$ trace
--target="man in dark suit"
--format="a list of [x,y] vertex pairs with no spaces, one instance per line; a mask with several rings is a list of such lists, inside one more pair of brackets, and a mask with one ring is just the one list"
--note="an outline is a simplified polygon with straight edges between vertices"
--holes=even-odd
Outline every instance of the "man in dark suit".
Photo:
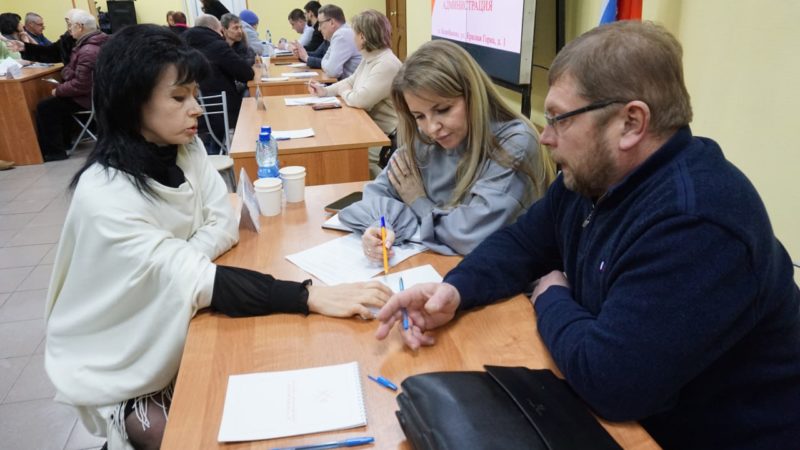
[[[183,35],[189,45],[203,53],[210,63],[211,70],[209,76],[200,82],[200,89],[203,96],[216,95],[222,92],[226,92],[229,121],[229,127],[234,128],[237,122],[243,96],[236,90],[236,81],[246,83],[254,78],[254,72],[251,66],[228,45],[223,35],[223,28],[219,20],[210,15],[200,15],[195,22],[195,26],[186,31]],[[211,123],[211,130],[218,141],[223,142],[226,132],[223,119],[220,115],[213,115],[208,118]],[[218,153],[212,146],[207,145],[207,151],[214,154]],[[200,128],[205,128],[205,121],[201,121]],[[210,144],[214,139],[203,139]]]

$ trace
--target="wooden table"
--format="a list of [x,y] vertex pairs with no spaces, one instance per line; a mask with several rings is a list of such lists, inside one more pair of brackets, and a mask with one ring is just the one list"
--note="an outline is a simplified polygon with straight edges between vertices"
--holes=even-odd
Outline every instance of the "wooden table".
[[51,96],[51,92],[55,85],[41,80],[45,78],[54,78],[60,81],[60,71],[64,65],[59,64],[49,67],[23,68],[21,76],[11,80],[0,78],[0,160],[13,161],[18,165],[42,164],[43,160],[37,137],[35,114],[37,105],[41,100]]
[[[255,97],[256,93],[256,89],[260,87],[262,95],[267,96],[308,94],[307,81],[312,80],[324,83],[335,83],[337,79],[326,75],[322,69],[313,69],[306,67],[301,68],[289,67],[289,65],[275,65],[276,61],[272,61],[269,67],[267,74],[264,74],[263,68],[260,64],[252,66],[255,73],[253,80],[248,82],[248,87],[251,97]],[[267,77],[282,77],[282,73],[295,72],[307,72],[309,71],[316,72],[319,76],[311,78],[290,78],[285,81],[261,81],[262,76]],[[300,62],[287,60],[283,62]]]
[[298,57],[293,54],[287,54],[285,55],[272,56],[270,61],[281,62],[298,62],[300,61]]
[[[323,442],[364,435],[376,437],[375,449],[410,449],[394,414],[397,408],[395,394],[366,379],[366,374],[380,374],[399,384],[408,376],[429,371],[456,370],[481,370],[484,364],[549,368],[558,372],[538,334],[533,310],[528,300],[521,295],[506,301],[462,314],[457,320],[437,332],[437,345],[414,352],[403,347],[395,329],[385,341],[374,340],[375,322],[356,319],[334,319],[312,314],[308,316],[281,314],[252,318],[232,319],[216,313],[202,312],[191,320],[162,449],[258,449]],[[270,440],[220,445],[216,440],[220,425],[228,376],[232,374],[295,369],[355,361],[359,361],[368,420],[366,427]],[[270,273],[279,278],[297,280],[308,278],[307,274],[286,260],[284,256],[340,236],[340,232],[320,229],[325,218],[324,205],[362,187],[362,182],[306,188],[306,202],[288,205],[278,217],[261,218],[263,234],[242,230],[239,245],[218,259],[217,263],[244,267]],[[611,424],[600,420],[602,424],[623,447],[637,449],[659,448],[637,423]],[[459,257],[447,257],[426,252],[399,264],[397,270],[430,263],[443,275],[458,262]]]
[[242,167],[246,170],[251,180],[255,180],[257,172],[255,157],[255,145],[261,125],[270,125],[273,130],[286,130],[314,128],[315,137],[278,141],[280,167],[296,165],[307,167],[306,185],[314,185],[369,180],[367,148],[388,145],[390,141],[364,110],[343,106],[339,109],[316,111],[309,106],[286,106],[282,96],[262,97],[267,110],[257,110],[254,98],[244,98],[232,142],[230,155],[234,161],[234,167],[237,177]]

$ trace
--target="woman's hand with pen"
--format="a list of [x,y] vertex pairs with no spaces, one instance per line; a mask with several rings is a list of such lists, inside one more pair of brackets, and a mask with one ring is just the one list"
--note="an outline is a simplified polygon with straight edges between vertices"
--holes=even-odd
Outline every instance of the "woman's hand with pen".
[[[362,247],[365,255],[370,261],[382,264],[383,260],[382,238],[380,227],[370,227],[362,234]],[[389,258],[394,257],[394,252],[392,248],[395,238],[395,234],[391,229],[387,228],[386,231],[386,246]]]
[[[451,321],[454,317],[460,303],[460,294],[455,287],[447,283],[421,283],[392,296],[386,304],[378,313],[376,318],[381,322],[376,333],[376,338],[381,340],[388,336],[394,323],[398,322],[400,329],[400,333],[406,345],[415,350],[422,346],[429,346],[435,343],[433,336],[424,333],[441,326]],[[409,326],[407,330],[403,330],[403,308],[407,310]]]
[[314,81],[308,81],[308,89],[310,94],[315,95],[321,97],[326,96],[327,90],[325,86],[318,82]]

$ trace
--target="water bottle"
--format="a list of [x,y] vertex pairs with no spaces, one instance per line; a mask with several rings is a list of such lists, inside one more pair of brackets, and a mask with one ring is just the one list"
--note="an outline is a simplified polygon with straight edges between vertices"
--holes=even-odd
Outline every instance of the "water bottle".
[[262,127],[263,132],[259,134],[259,139],[256,144],[256,159],[258,166],[258,178],[279,177],[278,161],[277,156],[278,154],[276,141],[271,138],[271,127]]

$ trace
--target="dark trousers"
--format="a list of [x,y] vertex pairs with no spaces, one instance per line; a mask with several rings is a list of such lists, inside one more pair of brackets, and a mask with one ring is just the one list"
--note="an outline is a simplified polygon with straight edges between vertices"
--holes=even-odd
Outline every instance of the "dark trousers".
[[54,96],[43,100],[37,105],[36,115],[37,129],[37,137],[44,161],[62,159],[66,158],[66,151],[70,145],[74,122],[72,118],[72,113],[85,109],[70,98],[58,97]]

